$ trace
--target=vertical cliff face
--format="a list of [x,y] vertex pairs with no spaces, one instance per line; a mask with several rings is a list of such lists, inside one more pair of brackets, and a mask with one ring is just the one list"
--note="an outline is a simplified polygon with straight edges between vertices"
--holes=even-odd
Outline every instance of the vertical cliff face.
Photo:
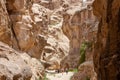
[[[4,78],[4,76],[9,76],[9,74],[6,74],[10,72],[8,69],[5,74],[2,68],[1,69],[2,66],[6,68],[12,69],[15,67],[15,69],[19,71],[24,70],[22,67],[23,63],[26,65],[28,64],[28,67],[26,67],[31,69],[29,70],[28,68],[28,71],[32,71],[32,75],[36,75],[32,77],[32,80],[35,80],[41,77],[42,79],[42,72],[44,73],[43,68],[42,69],[43,70],[38,69],[38,68],[42,66],[43,67],[41,63],[43,60],[43,63],[45,67],[46,65],[44,63],[49,64],[49,67],[51,63],[52,64],[57,63],[59,66],[60,61],[64,58],[63,57],[67,55],[69,50],[69,42],[68,38],[64,35],[61,28],[63,19],[61,14],[58,13],[62,11],[63,10],[59,10],[59,9],[55,11],[48,9],[50,8],[45,8],[46,6],[44,5],[42,6],[43,3],[39,1],[45,1],[43,0],[1,0],[0,3],[0,42],[1,40],[0,47],[0,64],[4,64],[2,65],[0,65],[1,70],[0,75],[0,80],[6,80],[6,77],[5,79],[1,79],[2,77]],[[25,54],[20,53],[16,54],[13,52],[13,56],[12,53],[11,55],[12,51],[5,47],[5,45],[1,45],[2,43],[3,42],[9,44],[10,46],[16,50],[21,52],[25,52]],[[20,72],[18,72],[17,75],[15,74],[15,80],[17,80],[16,76],[17,77],[21,78],[18,76],[25,77],[23,76],[25,75],[21,76],[23,74]],[[31,77],[31,72],[29,72],[28,73],[30,73],[29,79],[22,79],[25,80],[30,80]],[[19,60],[18,59],[24,62],[22,63],[18,62],[13,62],[15,61]],[[9,68],[9,64],[7,68],[6,66],[10,63],[11,68]],[[17,58],[14,59],[15,55],[17,55]],[[24,60],[21,56],[25,58],[27,60]],[[11,78],[14,77],[14,74],[13,75],[13,76],[11,74]],[[57,0],[52,4],[53,6]],[[28,58],[30,61],[27,62]],[[40,61],[36,60],[38,59],[42,61]],[[18,63],[19,66],[16,66],[17,64]],[[13,65],[11,65],[13,63],[15,64]],[[24,72],[26,73],[28,72],[26,71]],[[57,6],[57,5],[58,4],[54,5]],[[9,51],[6,50],[8,49]],[[6,61],[7,63],[4,62]],[[10,56],[10,60],[9,58]],[[14,69],[13,72],[14,73]]]
[[[69,55],[67,59],[65,59],[67,63],[68,62],[69,62],[71,67],[75,67],[78,66],[80,59],[80,53],[81,55],[80,51],[81,45],[85,43],[86,42],[93,45],[94,41],[95,43],[96,38],[97,26],[97,22],[95,16],[93,14],[91,5],[92,3],[92,1],[89,2],[85,3],[84,2],[84,6],[79,6],[81,5],[76,6],[72,7],[74,6],[68,8],[67,10],[66,8],[66,11],[63,16],[64,20],[63,18],[63,25],[62,27],[63,31],[68,38],[69,38],[70,42],[70,48]],[[92,57],[92,53],[93,53],[92,51],[88,51],[89,59],[91,55],[91,59]],[[64,60],[63,62],[65,62]]]
[[[62,19],[61,15],[57,14],[57,11],[53,11],[48,8],[53,8],[53,5],[56,6],[61,2],[60,1],[58,2],[55,0],[50,3],[49,2],[51,1],[39,0],[8,0],[5,2],[1,4],[4,5],[5,10],[3,14],[8,16],[5,16],[6,23],[5,24],[5,30],[2,26],[1,29],[2,30],[4,30],[4,34],[2,33],[0,34],[1,38],[1,42],[2,41],[6,39],[8,41],[6,41],[7,43],[11,41],[9,40],[12,39],[12,42],[11,42],[14,49],[21,51],[26,52],[33,57],[40,58],[41,58],[42,53],[46,53],[48,52],[44,50],[46,50],[45,47],[49,47],[47,46],[54,48],[54,50],[52,50],[49,48],[50,51],[54,51],[48,54],[57,53],[61,53],[65,56],[68,51],[69,39],[63,41],[64,37],[66,39],[66,38],[62,32],[60,26],[62,26],[57,24],[61,24]],[[47,6],[50,6],[51,5],[51,7],[46,7],[46,5],[44,5],[44,3],[48,3],[51,4]],[[8,25],[9,27],[11,29],[8,29]],[[10,20],[11,26],[9,23]],[[54,4],[57,2],[58,4]],[[4,24],[3,22],[1,25]],[[61,36],[62,34],[63,38]],[[62,45],[65,44],[65,46]],[[54,7],[57,8],[59,7]],[[7,36],[10,35],[12,36]],[[6,29],[6,33],[5,31]],[[56,27],[53,27],[54,26]],[[13,34],[10,34],[11,33]],[[51,42],[52,41],[54,42]],[[68,49],[65,49],[66,48]]]
[[[47,44],[45,39],[42,37],[37,34],[39,34],[41,29],[39,28],[43,26],[42,22],[39,17],[40,17],[42,12],[43,12],[43,9],[41,9],[40,5],[36,4],[33,4],[34,2],[33,3],[29,0],[20,0],[22,1],[16,0],[12,0],[14,1],[8,0],[7,3],[7,8],[10,18],[12,26],[11,24],[11,30],[13,34],[14,39],[13,44],[13,48],[29,53],[32,56],[38,58],[40,58],[40,53],[41,55],[42,50],[46,44]],[[39,12],[41,11],[41,13]],[[40,11],[39,10],[40,8]]]
[[[7,0],[5,1],[1,0],[0,7],[0,41],[1,41],[8,44],[13,48],[18,51],[26,52],[27,53],[32,57],[34,57],[38,59],[42,59],[43,61],[43,54],[47,55],[45,56],[44,57],[44,61],[54,62],[54,61],[59,62],[63,59],[63,57],[67,55],[69,50],[69,41],[62,31],[61,27],[62,25],[63,18],[61,13],[63,9],[62,5],[67,4],[67,0],[66,2],[59,0],[60,1],[54,0],[46,0]],[[44,5],[44,3],[48,3],[50,5]],[[56,7],[54,8],[52,9],[52,7]],[[56,9],[57,10],[52,10],[54,9]]]
[[95,0],[94,4],[93,5],[94,9],[94,13],[98,18],[100,22],[99,24],[97,36],[97,41],[94,54],[94,61],[95,69],[98,75],[98,80],[119,80],[120,78],[120,1],[118,0]]
[[6,7],[5,3],[7,3],[3,0],[1,0],[0,3],[0,41],[4,41],[3,42],[8,44],[11,45],[11,36],[10,25],[10,21],[8,13]]

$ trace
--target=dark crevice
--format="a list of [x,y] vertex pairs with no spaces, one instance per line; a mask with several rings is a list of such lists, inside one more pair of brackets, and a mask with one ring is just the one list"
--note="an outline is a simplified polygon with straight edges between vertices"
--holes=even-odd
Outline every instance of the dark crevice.
[[120,9],[119,7],[118,16],[118,32],[120,32]]
[[12,34],[15,39],[16,40],[18,49],[20,49],[19,42],[19,41],[16,34],[15,33],[14,29],[13,28],[13,23],[11,21],[11,30]]
[[119,80],[120,78],[120,71],[117,76],[117,80]]
[[111,13],[111,9],[113,0],[107,0],[107,12],[106,16],[107,14],[106,22],[109,23],[111,19],[111,15],[112,17]]
[[[18,50],[19,48],[20,50],[19,41],[17,38],[17,34],[16,36],[14,29],[13,28],[13,23],[11,18],[10,17],[10,16],[9,17],[9,25],[10,23],[9,27],[11,31],[11,37],[12,35],[11,40],[13,40],[15,39]],[[8,5],[10,4],[10,0],[8,0],[6,3],[6,5],[7,9],[6,7],[7,11],[7,12],[9,16],[10,15],[14,12],[11,10],[9,10],[9,6]],[[11,1],[13,4],[15,0],[11,0]],[[12,47],[14,47],[13,44]],[[18,13],[13,13],[16,14]],[[13,43],[14,41],[11,42]]]
[[118,72],[117,76],[117,80],[120,80],[120,66],[119,68],[120,64],[120,9],[119,7],[118,16],[118,23],[117,21],[118,25],[118,28],[117,33],[118,31],[117,40],[117,48],[118,46],[117,52],[117,56],[116,60],[118,67],[117,68]]

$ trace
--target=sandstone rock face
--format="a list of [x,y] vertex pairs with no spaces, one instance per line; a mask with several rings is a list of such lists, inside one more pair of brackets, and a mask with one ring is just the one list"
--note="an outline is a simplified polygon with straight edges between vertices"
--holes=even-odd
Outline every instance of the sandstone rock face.
[[0,3],[0,41],[4,41],[3,42],[8,44],[11,45],[11,36],[10,25],[10,21],[8,13],[6,9],[6,7],[5,3],[7,3],[3,0],[1,0]]
[[[30,80],[32,76],[32,71],[31,73],[30,67],[28,67],[24,61],[25,60],[20,60],[22,59],[19,54],[19,53],[16,52],[4,44],[0,42],[0,70],[1,76],[0,74],[1,77],[1,80],[7,80],[5,79],[12,80],[17,80],[21,78],[22,79],[26,80]],[[4,78],[2,78],[3,77],[4,75]]]
[[[68,53],[69,49],[69,41],[65,35],[63,33],[61,29],[62,20],[62,16],[58,14],[58,12],[53,11],[46,8],[44,7],[46,6],[41,6],[43,1],[44,2],[45,2],[44,0],[38,1],[40,0],[32,0],[34,1],[26,0],[19,1],[15,0],[11,1],[12,0],[8,0],[7,3],[7,8],[10,18],[12,24],[11,29],[12,34],[13,32],[13,40],[14,40],[12,44],[13,48],[24,52],[26,52],[31,56],[40,59],[43,53],[50,55],[48,56],[53,55],[54,53],[56,59],[60,62],[60,59],[62,58],[57,59],[56,57],[63,57]],[[49,50],[53,52],[51,52],[45,51],[45,50],[49,49]],[[50,61],[51,61],[49,56],[49,59],[46,59]],[[57,54],[57,55],[55,54],[56,52]],[[55,6],[55,1],[54,4]],[[54,60],[53,58],[52,60]],[[46,48],[47,46],[47,49]],[[52,48],[54,49],[51,49]]]
[[32,75],[31,80],[42,79],[43,79],[44,73],[44,66],[40,61],[35,58],[31,58],[28,54],[24,53],[19,56],[23,58],[23,59],[27,64],[30,68],[32,72]]
[[28,15],[22,15],[22,19],[20,20],[21,21],[15,22],[13,27],[16,37],[16,38],[18,42],[18,48],[22,51],[28,52],[31,56],[38,58],[40,58],[40,54],[42,51],[42,50],[46,44],[47,44],[45,39],[41,36],[37,35],[39,34],[39,31],[41,26],[40,26],[38,21],[38,24],[32,24],[32,20],[30,15],[29,17],[29,13]]
[[[19,50],[26,52],[27,52],[32,56],[38,58],[40,57],[40,53],[41,53],[43,48],[46,43],[46,41],[40,36],[38,36],[41,25],[38,26],[38,24],[41,22],[39,21],[40,19],[38,16],[42,16],[40,14],[42,13],[38,13],[41,11],[38,11],[39,7],[39,5],[35,4],[31,6],[30,7],[30,3],[29,6],[27,2],[29,0],[23,0],[23,3],[22,2],[18,3],[20,2],[14,1],[13,4],[10,0],[10,3],[8,0],[8,4],[7,7],[12,6],[14,7],[12,8],[9,9],[8,7],[8,11],[10,15],[11,20],[13,25],[11,26],[12,28],[12,30],[14,34],[13,38],[14,36],[16,43],[14,41],[13,46],[13,47],[18,49]],[[21,5],[21,9],[20,9],[14,8],[19,6],[16,4],[21,4],[19,3],[25,4],[23,5]],[[36,7],[37,7],[34,11],[32,10]],[[36,15],[38,18],[39,19],[36,19]],[[31,9],[31,13],[30,15],[30,11]],[[30,9],[30,10],[28,9],[29,7]],[[43,45],[40,44],[43,43]],[[15,5],[13,5],[14,3]],[[35,22],[34,20],[35,18]],[[36,12],[37,11],[39,12]]]
[[[38,77],[42,78],[42,72],[44,72],[44,67],[48,69],[56,69],[60,68],[60,62],[63,66],[65,64],[63,63],[68,63],[70,67],[70,68],[74,68],[80,66],[79,61],[81,57],[80,54],[80,50],[82,43],[87,42],[88,42],[92,45],[91,49],[87,49],[86,52],[85,57],[86,55],[86,61],[90,60],[91,62],[92,60],[92,54],[94,50],[94,44],[96,40],[97,24],[98,23],[96,20],[95,16],[93,15],[93,11],[91,6],[92,4],[92,0],[88,0],[87,2],[83,4],[81,0],[1,0],[0,3],[0,41],[6,43],[12,47],[13,48],[10,48],[1,42],[0,45],[4,46],[4,48],[0,46],[0,61],[0,80],[7,80],[5,79],[12,80],[22,79],[25,80],[35,80],[40,78]],[[97,6],[95,11],[96,15],[101,17],[100,14],[104,15],[104,19],[102,20],[106,19],[106,17],[102,12],[96,13],[97,9],[98,10]],[[83,74],[80,74],[80,76],[84,75],[83,80],[87,74],[83,70]],[[93,66],[85,65],[91,68],[92,66],[92,71],[93,70]],[[98,38],[99,39],[98,43],[99,45],[99,41],[104,41],[104,39],[102,40]],[[101,7],[99,11],[102,11]],[[102,36],[99,33],[98,35]],[[96,67],[96,71],[98,71],[97,69]],[[104,29],[107,30],[108,28]],[[36,60],[39,59],[40,61]],[[41,63],[42,61],[43,65]],[[47,66],[49,65],[50,67]]]
[[95,69],[97,73],[98,77],[98,80],[119,80],[120,78],[120,59],[119,61],[120,57],[120,22],[119,24],[120,18],[120,1],[118,0],[95,0],[94,4],[93,5],[94,9],[94,13],[98,18],[100,22],[99,25],[97,37],[97,41],[94,54],[94,61]]
[[29,80],[33,79],[31,80],[37,80],[35,79],[41,77],[39,76],[43,77],[42,76],[41,74],[44,69],[44,68],[41,63],[37,60],[33,58],[32,58],[28,55],[26,53],[22,54],[24,53],[20,53],[11,48],[7,45],[1,42],[0,43],[0,80],[21,80],[19,79],[25,80]]
[[[38,30],[35,28],[34,30],[33,27],[34,25],[30,15],[29,12],[28,8],[28,4],[31,5],[28,3],[26,2],[29,0],[20,0],[22,1],[16,0],[7,0],[5,3],[5,0],[1,0],[0,3],[0,42],[1,40],[0,45],[0,80],[18,80],[22,79],[23,80],[35,80],[41,78],[42,78],[43,75],[42,75],[44,68],[42,64],[36,59],[31,57],[25,53],[23,54],[18,52],[14,50],[8,46],[9,45],[12,47],[18,50],[26,52],[29,52],[30,55],[30,50],[34,55],[32,56],[36,57],[36,54],[38,58],[39,57],[40,53],[38,52],[43,52],[39,50],[43,49],[42,48],[38,46],[43,46],[44,48],[44,45],[40,45],[38,44],[40,41],[40,39],[42,43],[45,44],[45,42],[44,38],[40,37],[39,36],[38,38],[34,35],[37,34],[37,31],[35,33],[35,29]],[[8,45],[4,44],[5,43],[9,44]],[[39,53],[39,55],[37,54]]]
[[[92,0],[90,3],[85,3],[85,5],[83,6],[79,5],[75,6],[72,6],[67,9],[66,10],[66,11],[63,16],[64,17],[63,21],[63,25],[62,27],[63,31],[68,38],[69,38],[70,42],[70,49],[68,58],[64,58],[66,59],[62,62],[70,62],[70,66],[73,67],[74,67],[78,66],[80,57],[80,47],[82,43],[87,42],[91,43],[93,44],[96,38],[96,35],[95,37],[97,30],[97,25],[98,21],[97,23],[95,16],[93,14],[91,4],[92,4]],[[92,51],[90,54],[90,50],[89,53],[91,56],[92,54],[91,55]]]
[[42,53],[41,60],[43,60],[47,62],[50,62],[52,64],[56,63],[57,61],[59,65],[60,63],[60,62],[64,57],[68,55],[69,49],[69,40],[64,34],[61,28],[63,20],[61,15],[57,12],[59,12],[59,10],[55,12],[50,16],[50,20],[47,31],[50,32],[45,35],[44,36],[47,42],[47,46],[46,44],[45,47],[43,49]]
[[[69,40],[64,34],[61,28],[63,20],[62,14],[63,8],[59,6],[65,5],[64,4],[64,2],[67,6],[67,0],[66,2],[59,0],[60,1],[55,0],[50,3],[50,5],[54,6],[56,9],[57,10],[53,10],[54,8],[48,9],[51,7],[46,7],[46,5],[44,5],[45,0],[20,0],[22,1],[16,0],[8,0],[5,2],[6,1],[1,1],[1,15],[0,38],[1,36],[0,41],[4,42],[10,45],[15,49],[18,51],[26,52],[27,53],[32,57],[42,60],[51,64],[54,64],[56,61],[59,65],[60,63],[60,62],[64,57],[68,55],[69,47]],[[56,8],[60,8],[58,9]],[[61,4],[63,5],[60,5]]]

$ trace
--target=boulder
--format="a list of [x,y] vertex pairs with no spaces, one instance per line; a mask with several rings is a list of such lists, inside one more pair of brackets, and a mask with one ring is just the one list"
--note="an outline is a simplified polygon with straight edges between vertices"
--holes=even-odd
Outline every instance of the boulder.
[[73,75],[71,79],[72,80],[97,80],[97,78],[96,74],[94,70],[94,66],[93,68],[94,64],[93,66],[93,61],[87,61],[83,63],[78,67],[78,72]]

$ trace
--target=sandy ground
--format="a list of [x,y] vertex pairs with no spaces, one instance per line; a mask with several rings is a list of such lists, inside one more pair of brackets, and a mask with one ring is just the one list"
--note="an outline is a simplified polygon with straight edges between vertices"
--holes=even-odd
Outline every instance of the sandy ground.
[[46,73],[46,77],[50,80],[70,80],[71,76],[75,73],[73,72],[67,72],[69,73],[64,72],[62,73],[51,73],[53,74],[49,73]]

